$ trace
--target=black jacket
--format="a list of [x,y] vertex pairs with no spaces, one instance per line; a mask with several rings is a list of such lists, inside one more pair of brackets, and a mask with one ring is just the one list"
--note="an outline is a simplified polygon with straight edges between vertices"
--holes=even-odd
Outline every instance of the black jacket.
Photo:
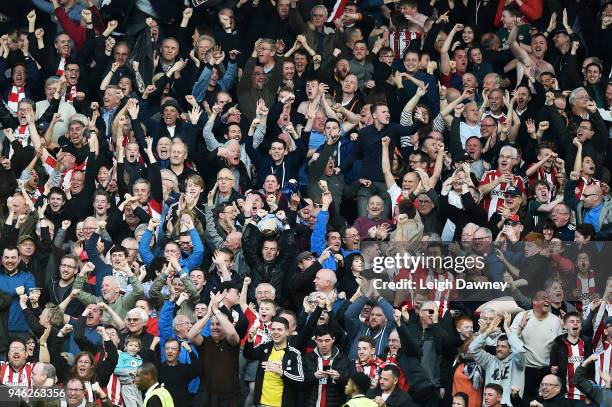
[[[386,407],[410,407],[414,405],[409,395],[401,390],[397,385],[394,390],[389,396],[385,402]],[[382,395],[382,390],[379,386],[377,388],[370,390],[367,394],[369,398],[374,398]]]
[[[282,406],[296,406],[295,394],[296,388],[304,384],[304,373],[300,351],[289,345],[285,349],[282,361],[282,367],[283,373],[282,377],[283,383]],[[246,341],[243,352],[245,358],[262,362],[269,359],[274,343],[272,342],[253,348],[253,342]],[[259,362],[256,375],[254,398],[254,405],[259,405],[262,394],[262,389],[265,371]]]
[[[566,344],[567,340],[567,334],[563,334],[556,338],[553,344],[550,355],[550,367],[558,366],[557,376],[561,377],[562,384],[561,393],[565,394],[567,390],[567,384],[566,382],[568,362],[568,349]],[[584,341],[584,359],[588,358],[593,353],[592,342],[589,340],[580,339]]]
[[326,383],[326,406],[331,407],[340,406],[344,400],[344,387],[350,375],[349,361],[346,355],[334,346],[332,349],[332,355],[329,361],[330,365],[329,369],[338,371],[340,375],[339,380],[323,379],[317,379],[314,375],[315,371],[323,370],[322,365],[322,358],[317,347],[313,352],[307,353],[304,357],[304,368],[305,396],[304,407],[316,407],[321,390],[321,384]]
[[270,283],[276,290],[276,302],[280,304],[285,297],[285,278],[292,262],[297,257],[293,230],[284,230],[281,234],[278,243],[278,250],[279,254],[274,262],[269,263],[264,260],[261,254],[264,239],[262,234],[254,224],[250,223],[244,228],[242,240],[242,245],[245,259],[250,268],[252,286],[256,287],[259,283]]

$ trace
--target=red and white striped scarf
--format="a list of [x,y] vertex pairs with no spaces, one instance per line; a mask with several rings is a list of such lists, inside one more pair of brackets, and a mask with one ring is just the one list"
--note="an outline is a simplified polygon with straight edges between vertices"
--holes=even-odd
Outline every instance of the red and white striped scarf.
[[378,385],[378,381],[381,371],[384,366],[385,362],[379,358],[372,358],[366,362],[361,362],[358,358],[355,361],[356,372],[363,373],[369,377],[371,381],[371,387],[374,388]]
[[29,146],[30,142],[30,134],[29,127],[26,123],[26,125],[21,125],[16,128],[14,132],[14,136],[16,140],[20,142],[23,147]]
[[270,342],[272,340],[270,334],[268,327],[269,327],[269,323],[265,323],[257,319],[253,324],[259,324],[256,334],[254,338],[254,347]]
[[348,1],[349,0],[336,0],[336,1],[327,21],[328,22],[332,22],[337,19],[341,17],[343,15],[345,6]]
[[67,60],[63,57],[60,58],[59,64],[56,71],[56,76],[62,76],[64,72],[66,61]]
[[394,53],[395,58],[399,59],[403,58],[403,55],[405,51],[410,45],[413,40],[418,40],[423,35],[419,32],[415,32],[409,31],[403,30],[405,31],[394,31],[390,32],[389,39],[389,45],[392,49]]
[[578,273],[576,276],[576,287],[579,291],[579,301],[577,305],[580,311],[590,303],[592,295],[596,292],[595,274],[593,270],[589,270],[587,279],[584,279]]
[[31,387],[32,384],[31,379],[32,371],[34,367],[34,363],[28,362],[18,371],[16,371],[11,367],[9,362],[0,362],[0,376],[1,380],[0,383],[6,386],[10,386]]
[[602,386],[606,385],[601,376],[601,372],[602,370],[608,374],[612,372],[612,343],[611,343],[604,339],[603,344],[603,352],[599,353],[599,357],[595,361],[595,381],[598,385]]
[[[435,301],[438,307],[439,317],[442,318],[445,314],[448,309],[448,307],[451,295],[451,290],[445,289],[441,291],[436,289],[434,289],[429,291],[429,301]],[[448,272],[438,275],[430,271],[428,274],[426,282],[428,286],[436,281],[441,282],[448,282],[446,281],[454,282],[454,276]]]
[[9,95],[8,94],[7,106],[11,113],[16,114],[18,109],[18,102],[25,98],[25,86],[12,86]]
[[73,103],[75,98],[78,91],[76,85],[70,86],[71,85],[68,86],[69,90],[69,91],[65,93],[66,94],[62,96],[62,101],[66,102],[67,103]]

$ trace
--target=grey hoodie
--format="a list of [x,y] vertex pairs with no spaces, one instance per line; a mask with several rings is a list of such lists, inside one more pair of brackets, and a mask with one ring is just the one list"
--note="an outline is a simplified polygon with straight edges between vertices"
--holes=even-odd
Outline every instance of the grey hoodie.
[[475,360],[485,371],[485,384],[494,383],[501,385],[503,388],[503,393],[502,404],[512,405],[510,398],[511,392],[511,387],[515,386],[521,389],[521,396],[524,385],[525,351],[523,343],[515,333],[509,333],[508,338],[509,344],[511,348],[511,352],[507,357],[502,360],[484,350],[487,337],[486,335],[478,335],[474,341],[469,345],[469,350],[473,355]]

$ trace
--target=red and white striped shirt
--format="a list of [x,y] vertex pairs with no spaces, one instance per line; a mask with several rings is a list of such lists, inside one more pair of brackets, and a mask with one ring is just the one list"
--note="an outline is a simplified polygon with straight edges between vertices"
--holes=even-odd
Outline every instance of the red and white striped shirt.
[[612,373],[612,344],[607,340],[603,342],[602,351],[599,356],[595,361],[595,381],[598,385],[603,386],[607,386],[601,376],[601,371],[607,372],[608,374]]
[[56,76],[62,76],[64,72],[65,68],[66,60],[64,57],[61,57],[59,64],[56,71]]
[[123,406],[124,403],[121,392],[121,384],[117,376],[113,373],[110,377],[109,381],[107,385],[105,393],[111,402],[116,406]]
[[21,369],[17,371],[11,366],[9,362],[3,361],[5,362],[0,362],[0,371],[1,383],[6,386],[14,386],[31,387],[32,383],[31,379],[32,371],[34,367],[34,363],[28,361]]
[[[506,189],[509,185],[505,182],[501,182],[487,194],[483,196],[482,205],[488,214],[488,220],[497,210],[497,208],[504,205],[504,200],[503,195]],[[498,169],[485,172],[478,186],[489,184],[498,178],[502,177],[502,173]],[[518,187],[522,193],[527,193],[522,178],[513,174],[513,185]]]
[[584,341],[581,339],[575,344],[570,343],[566,337],[564,344],[566,345],[568,358],[567,362],[566,381],[566,385],[567,391],[566,398],[573,400],[585,400],[585,396],[574,384],[574,375],[576,370],[581,364],[585,358]]

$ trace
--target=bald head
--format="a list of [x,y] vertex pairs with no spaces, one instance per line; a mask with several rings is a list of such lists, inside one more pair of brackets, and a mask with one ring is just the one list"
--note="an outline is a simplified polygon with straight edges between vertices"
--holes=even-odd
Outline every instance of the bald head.
[[333,270],[327,269],[322,269],[317,272],[314,282],[315,284],[315,289],[320,292],[326,293],[330,293],[333,289],[337,281],[336,275]]
[[583,204],[585,208],[592,208],[597,206],[601,203],[602,197],[602,191],[600,187],[596,184],[593,184],[586,186],[582,194],[582,198],[584,202]]

